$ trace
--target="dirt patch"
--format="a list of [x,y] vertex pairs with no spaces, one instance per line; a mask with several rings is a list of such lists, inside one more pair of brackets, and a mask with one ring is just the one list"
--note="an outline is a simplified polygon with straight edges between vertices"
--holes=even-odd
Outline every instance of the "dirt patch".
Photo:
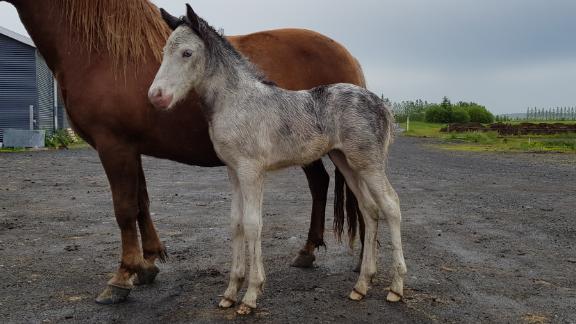
[[[390,179],[400,195],[403,214],[403,238],[408,269],[405,302],[396,304],[384,302],[389,281],[390,250],[386,225],[381,225],[379,273],[366,299],[361,302],[348,301],[347,296],[357,277],[352,271],[356,261],[344,244],[337,244],[330,230],[326,233],[327,249],[318,250],[316,268],[305,270],[288,267],[306,237],[311,201],[303,173],[298,168],[271,174],[266,186],[263,244],[267,282],[257,313],[247,319],[237,318],[232,310],[222,311],[217,308],[218,297],[226,287],[230,259],[229,216],[230,196],[225,169],[193,167],[146,157],[144,164],[148,179],[153,218],[171,256],[153,285],[135,289],[126,303],[113,306],[97,306],[93,300],[115,269],[119,254],[119,231],[115,223],[107,181],[94,150],[49,151],[0,155],[0,317],[5,322],[217,322],[223,321],[277,323],[300,321],[307,322],[481,322],[576,323],[576,226],[574,220],[576,181],[576,159],[574,155],[498,154],[442,151],[426,146],[431,140],[399,137],[393,145],[389,165]],[[332,224],[332,208],[329,202],[327,228]]]

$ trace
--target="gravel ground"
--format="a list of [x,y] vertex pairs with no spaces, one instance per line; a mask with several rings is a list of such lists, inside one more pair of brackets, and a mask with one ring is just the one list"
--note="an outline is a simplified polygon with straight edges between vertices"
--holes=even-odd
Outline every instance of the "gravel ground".
[[[366,299],[360,302],[348,301],[347,297],[358,275],[352,271],[357,253],[336,242],[330,230],[326,232],[327,248],[317,251],[316,267],[312,269],[290,268],[289,264],[306,238],[311,202],[304,175],[297,167],[269,175],[266,189],[264,212],[263,250],[268,281],[257,311],[246,318],[237,318],[232,310],[218,310],[217,303],[226,286],[230,257],[228,218],[230,198],[225,169],[193,167],[153,158],[143,159],[148,180],[153,216],[161,237],[168,247],[170,258],[153,285],[135,289],[126,303],[113,306],[99,306],[93,301],[116,267],[119,254],[119,231],[114,220],[109,188],[95,151],[89,149],[0,154],[0,318],[2,322],[218,322],[226,321],[283,322],[473,322],[576,323],[576,155],[548,154],[508,154],[451,152],[434,148],[432,140],[399,137],[393,146],[389,164],[391,181],[400,195],[403,213],[403,238],[408,271],[404,303],[385,303],[390,251],[387,227],[381,225],[379,273]],[[333,223],[329,203],[327,227]]]

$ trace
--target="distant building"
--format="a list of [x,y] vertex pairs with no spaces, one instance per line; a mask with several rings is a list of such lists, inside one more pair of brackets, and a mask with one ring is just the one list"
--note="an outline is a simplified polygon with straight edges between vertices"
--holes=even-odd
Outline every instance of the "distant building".
[[4,28],[0,26],[0,143],[3,139],[3,130],[8,128],[23,129],[45,130],[49,134],[56,129],[69,128],[64,108],[58,94],[58,88],[53,76],[31,39]]

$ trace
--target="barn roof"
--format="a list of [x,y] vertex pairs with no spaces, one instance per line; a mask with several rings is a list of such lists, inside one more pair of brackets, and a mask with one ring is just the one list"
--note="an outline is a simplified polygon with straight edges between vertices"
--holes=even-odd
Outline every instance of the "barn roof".
[[8,29],[1,26],[0,27],[0,34],[4,35],[15,40],[35,48],[36,47],[32,40],[31,39],[27,37],[12,31]]

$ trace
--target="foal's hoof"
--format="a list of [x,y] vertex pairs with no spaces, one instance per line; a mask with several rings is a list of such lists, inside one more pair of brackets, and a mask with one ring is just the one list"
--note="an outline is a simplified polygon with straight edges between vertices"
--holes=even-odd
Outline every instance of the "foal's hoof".
[[365,296],[365,295],[359,292],[355,289],[350,293],[349,297],[351,300],[358,301],[362,300]]
[[250,308],[252,307],[245,305],[247,304],[242,303],[235,312],[239,315],[248,315],[252,312],[253,308]]
[[309,268],[313,267],[313,263],[315,260],[315,258],[314,254],[308,254],[310,253],[304,251],[300,251],[297,257],[293,260],[291,265],[292,267],[305,268]]
[[402,298],[402,296],[392,291],[389,291],[388,295],[387,293],[387,298],[386,298],[388,302],[397,302],[401,300]]
[[232,300],[224,297],[220,302],[219,305],[220,308],[224,308],[224,309],[232,307],[235,303],[236,302]]
[[130,293],[131,289],[127,288],[124,288],[116,286],[108,285],[106,289],[95,299],[98,304],[108,305],[120,303],[126,300]]
[[148,269],[144,269],[137,273],[135,276],[133,281],[134,285],[142,285],[149,284],[153,283],[157,275],[160,271],[158,267],[154,265],[154,266]]

